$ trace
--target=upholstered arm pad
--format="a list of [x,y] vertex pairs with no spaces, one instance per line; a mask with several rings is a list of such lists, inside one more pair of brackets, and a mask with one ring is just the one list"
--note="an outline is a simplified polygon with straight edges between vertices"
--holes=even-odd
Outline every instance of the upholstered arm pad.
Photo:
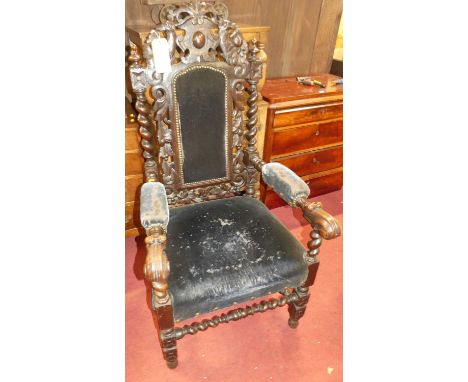
[[289,204],[294,206],[297,199],[306,198],[310,195],[310,190],[307,184],[297,175],[291,170],[285,166],[279,163],[268,163],[262,166],[262,177],[264,182],[269,186],[285,201]]
[[161,227],[165,230],[169,221],[169,211],[165,188],[164,185],[158,182],[147,182],[142,185],[140,197],[140,218],[142,226],[146,229],[153,227]]

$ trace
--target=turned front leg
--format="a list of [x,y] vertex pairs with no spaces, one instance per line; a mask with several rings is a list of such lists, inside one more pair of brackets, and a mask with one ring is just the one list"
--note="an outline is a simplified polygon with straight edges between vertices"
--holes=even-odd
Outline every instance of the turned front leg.
[[291,328],[297,328],[299,323],[299,319],[303,317],[310,297],[309,287],[313,285],[316,277],[319,265],[318,254],[321,242],[321,238],[318,232],[313,229],[310,235],[311,239],[308,243],[308,250],[305,256],[305,259],[308,265],[308,276],[302,286],[294,289],[294,293],[298,295],[299,298],[296,302],[288,303],[288,311],[290,316],[288,323]]
[[147,231],[147,236],[145,240],[147,249],[147,255],[144,269],[146,278],[152,285],[152,303],[154,312],[158,325],[159,335],[159,339],[164,358],[169,368],[174,368],[178,365],[176,341],[174,334],[174,328],[173,309],[170,296],[168,292],[168,285],[167,281],[170,270],[169,263],[165,251],[166,236],[163,229],[158,226]]
[[305,259],[308,265],[308,275],[303,285],[293,291],[300,297],[297,301],[289,304],[288,309],[290,316],[288,323],[291,328],[297,328],[299,319],[304,315],[310,296],[309,291],[309,287],[313,285],[318,271],[319,261],[318,255],[320,251],[320,247],[322,242],[322,238],[329,240],[341,235],[341,230],[337,222],[332,216],[322,209],[321,203],[317,202],[310,202],[305,199],[301,199],[295,204],[301,208],[306,219],[311,225],[310,241],[308,243],[308,251],[306,252]]
[[309,292],[309,287],[302,286],[295,289],[294,292],[298,295],[298,299],[296,302],[292,302],[288,304],[288,308],[289,316],[288,324],[292,329],[297,328],[299,323],[299,319],[302,318],[305,312],[307,303],[310,297]]

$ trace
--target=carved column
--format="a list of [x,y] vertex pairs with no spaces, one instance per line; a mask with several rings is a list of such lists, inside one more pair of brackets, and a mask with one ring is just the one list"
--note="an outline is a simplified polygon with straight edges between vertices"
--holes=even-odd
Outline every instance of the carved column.
[[308,277],[301,287],[295,289],[295,293],[300,297],[297,301],[288,305],[288,310],[290,317],[288,323],[291,328],[297,328],[299,323],[298,320],[304,315],[310,296],[309,287],[313,285],[318,271],[319,265],[318,253],[322,240],[318,231],[313,226],[310,235],[311,239],[308,243],[308,247],[309,249],[306,254],[305,259],[308,265]]
[[308,250],[305,259],[308,265],[309,270],[308,277],[304,284],[304,285],[309,286],[313,285],[315,280],[319,265],[319,260],[318,255],[320,250],[321,242],[322,244],[322,239],[318,230],[316,226],[312,226],[312,229],[310,233],[311,238],[308,243]]
[[249,43],[248,61],[250,66],[249,75],[247,81],[249,85],[247,90],[249,97],[247,102],[248,106],[247,117],[248,118],[246,135],[247,145],[245,158],[246,162],[247,176],[246,193],[248,196],[255,197],[255,186],[257,181],[258,173],[254,164],[254,158],[258,158],[258,152],[256,146],[256,142],[257,124],[258,120],[257,115],[258,109],[257,102],[258,96],[257,85],[262,76],[262,62],[258,55],[260,51],[258,42],[256,39],[252,39]]
[[153,125],[150,115],[151,111],[151,107],[147,101],[145,94],[146,86],[146,75],[145,70],[141,64],[141,56],[138,47],[130,40],[130,55],[127,60],[132,64],[129,66],[131,77],[132,87],[136,97],[135,108],[138,114],[137,119],[139,127],[139,131],[141,138],[141,146],[143,150],[144,164],[145,181],[157,181],[158,179],[156,162],[154,158],[154,146],[152,133]]

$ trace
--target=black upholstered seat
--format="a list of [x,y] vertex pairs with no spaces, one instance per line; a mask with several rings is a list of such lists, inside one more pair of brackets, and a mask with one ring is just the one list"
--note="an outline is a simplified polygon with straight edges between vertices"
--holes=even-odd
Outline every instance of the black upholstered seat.
[[173,303],[175,320],[179,321],[220,308],[282,290],[286,287],[297,287],[303,283],[307,276],[308,269],[303,256],[306,250],[280,222],[276,219],[262,203],[250,197],[235,197],[170,209],[166,251],[171,267],[169,282],[169,288]]

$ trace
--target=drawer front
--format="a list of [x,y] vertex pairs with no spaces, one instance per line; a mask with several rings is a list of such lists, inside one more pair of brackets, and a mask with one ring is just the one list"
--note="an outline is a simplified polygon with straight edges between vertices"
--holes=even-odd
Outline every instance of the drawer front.
[[125,131],[125,150],[138,150],[140,147],[140,137],[138,131],[138,130],[139,129],[131,127],[133,128],[126,128]]
[[335,102],[333,103],[298,107],[276,111],[273,126],[276,127],[281,127],[299,124],[303,124],[313,122],[330,119],[338,119],[343,117],[343,106],[342,102]]
[[[306,182],[311,190],[310,197],[313,197],[325,194],[331,192],[341,190],[343,183],[342,169],[340,169],[335,172],[327,172],[320,176],[307,180]],[[274,208],[286,205],[286,203],[273,191],[269,189],[266,192],[265,203],[269,209]]]
[[125,157],[125,175],[135,175],[142,174],[143,172],[144,161],[140,152],[134,151],[136,152],[126,152]]
[[131,176],[127,176],[125,180],[125,202],[138,201],[140,197],[140,190],[143,183],[144,182],[143,175],[135,175]]
[[125,230],[129,230],[135,228],[140,227],[139,214],[139,203],[137,202],[127,202],[125,205]]
[[338,146],[333,148],[315,151],[308,153],[288,157],[276,160],[275,161],[283,164],[300,176],[304,176],[310,174],[328,170],[339,167],[342,167],[343,162],[342,157],[342,146]]
[[312,197],[320,195],[341,189],[343,185],[343,179],[342,168],[338,172],[330,172],[324,175],[313,178],[306,181],[311,191],[310,197]]
[[324,122],[320,122],[288,128],[274,130],[273,140],[272,155],[282,155],[326,145],[334,144],[338,144],[342,142],[342,132],[343,120],[333,120],[335,121]]

